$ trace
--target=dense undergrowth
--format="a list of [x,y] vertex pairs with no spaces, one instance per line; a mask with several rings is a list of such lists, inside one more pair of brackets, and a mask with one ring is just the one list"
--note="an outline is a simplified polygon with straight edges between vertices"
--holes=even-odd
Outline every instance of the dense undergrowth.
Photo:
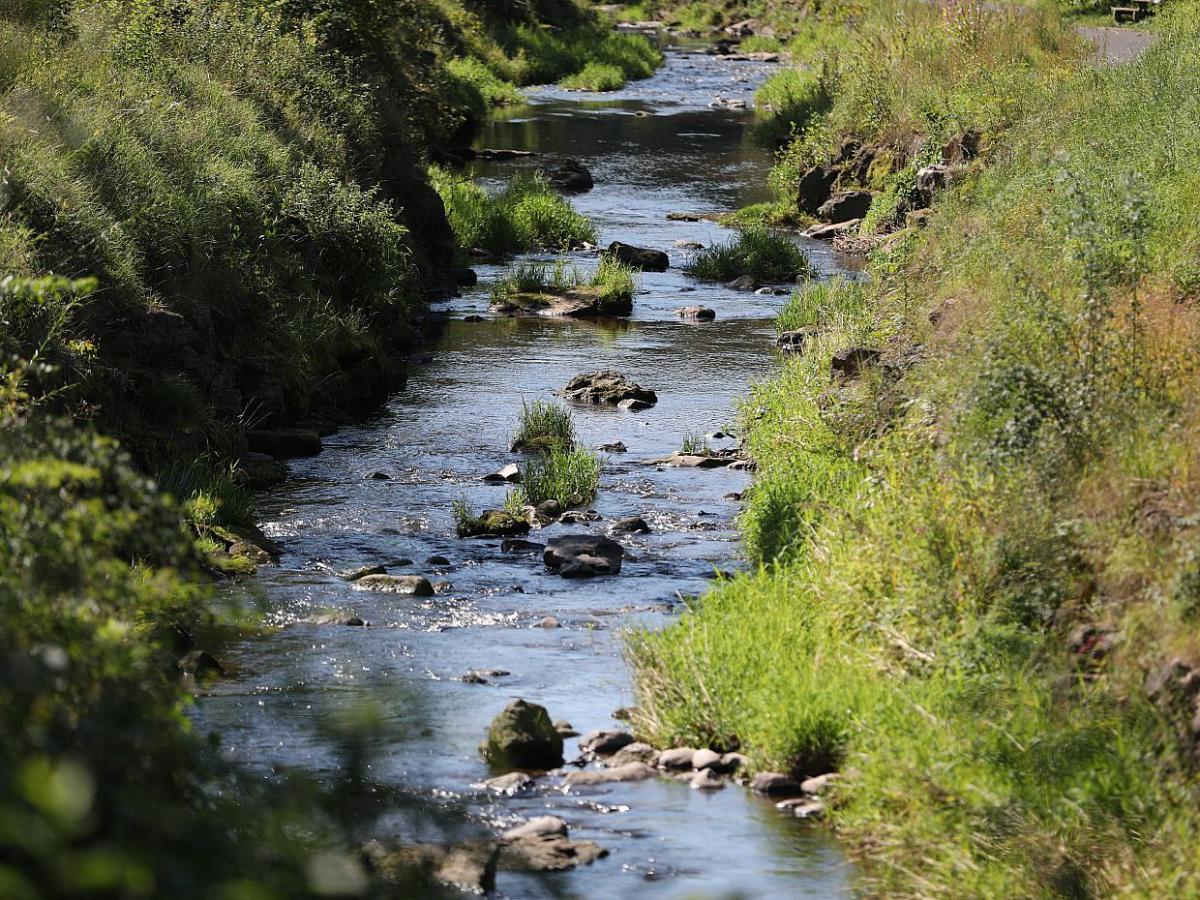
[[[743,747],[760,767],[844,773],[832,800],[832,820],[865,864],[864,891],[889,896],[1189,896],[1197,893],[1197,736],[1188,674],[1196,663],[1196,372],[1200,167],[1200,29],[1194,2],[1178,2],[1159,19],[1160,42],[1140,60],[1115,69],[1077,67],[1070,40],[1033,31],[1024,40],[1063,52],[1035,81],[1021,48],[988,78],[1009,90],[980,93],[983,75],[938,83],[882,77],[870,94],[888,100],[866,134],[903,134],[912,124],[902,99],[932,94],[957,128],[978,127],[992,135],[987,160],[936,202],[926,231],[910,229],[872,258],[872,284],[817,284],[796,297],[780,318],[780,329],[812,326],[814,337],[747,403],[750,448],[760,467],[741,521],[755,570],[720,583],[671,629],[633,638],[644,730],[659,741]],[[856,378],[830,375],[831,356],[850,347],[878,348],[881,360]],[[920,9],[894,24],[898,40],[945,45]],[[848,127],[854,120],[833,118],[820,128]]]

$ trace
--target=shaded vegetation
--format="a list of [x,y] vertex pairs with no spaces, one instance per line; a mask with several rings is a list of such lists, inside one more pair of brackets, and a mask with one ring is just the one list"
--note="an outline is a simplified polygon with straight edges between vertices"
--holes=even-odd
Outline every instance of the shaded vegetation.
[[760,226],[749,226],[734,238],[695,252],[685,268],[687,274],[700,279],[712,281],[730,281],[744,275],[752,276],[756,281],[789,281],[812,274],[813,268],[806,254],[787,234]]

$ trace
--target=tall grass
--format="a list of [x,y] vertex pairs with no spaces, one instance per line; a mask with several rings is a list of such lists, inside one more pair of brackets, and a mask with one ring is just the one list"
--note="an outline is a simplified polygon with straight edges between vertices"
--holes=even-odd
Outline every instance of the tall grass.
[[574,421],[570,411],[561,404],[554,401],[535,400],[531,404],[523,401],[517,429],[511,441],[511,446],[515,449],[546,453],[557,447],[568,449],[574,448],[576,439]]
[[571,90],[579,90],[596,92],[613,91],[619,89],[624,86],[626,80],[623,72],[619,67],[603,63],[591,62],[578,72],[561,80],[561,86]]
[[[930,227],[874,259],[872,283],[814,286],[791,301],[779,327],[816,326],[816,336],[747,402],[750,449],[759,467],[742,523],[754,570],[719,585],[667,631],[632,637],[643,730],[665,744],[740,745],[756,765],[807,774],[832,766],[844,772],[830,808],[837,829],[864,863],[865,891],[889,896],[1188,896],[1199,892],[1194,835],[1200,831],[1192,710],[1147,696],[1146,677],[1176,657],[1195,665],[1194,536],[1180,513],[1200,504],[1194,459],[1200,436],[1191,352],[1200,330],[1196,308],[1200,143],[1177,137],[1200,129],[1198,5],[1183,1],[1159,20],[1160,44],[1137,63],[1082,74],[1036,102],[1028,96],[996,150],[996,165],[938,207]],[[894,370],[830,388],[829,363],[835,351],[863,342],[916,352]],[[1023,86],[1029,61],[1061,40],[1063,70],[1074,60],[1069,39],[1030,32],[992,79]],[[986,117],[993,108],[969,80],[950,108]],[[930,71],[966,59],[949,46]],[[912,95],[924,89],[918,81],[882,88]],[[1010,29],[977,45],[1017,39]],[[945,39],[904,32],[896,41]]]
[[605,256],[591,275],[585,275],[575,266],[561,259],[555,260],[552,264],[531,262],[518,264],[493,284],[491,292],[493,301],[500,302],[513,295],[525,293],[546,294],[562,293],[581,286],[599,289],[599,301],[604,302],[632,299],[636,285],[636,273],[631,268]]
[[585,217],[574,210],[569,201],[558,195],[542,176],[518,176],[500,193],[491,194],[477,184],[437,167],[430,167],[429,174],[432,184],[441,197],[459,245],[467,249],[478,249],[498,256],[537,249],[564,250],[597,239],[594,227]]
[[603,464],[599,456],[590,451],[577,448],[573,449],[559,443],[552,446],[548,453],[525,463],[522,467],[522,481],[519,491],[525,503],[536,506],[548,500],[556,500],[563,509],[589,503],[596,495]]
[[729,281],[748,274],[759,281],[786,281],[811,274],[813,270],[805,252],[784,233],[759,226],[751,226],[742,231],[737,237],[696,252],[686,267],[687,274],[700,279],[714,281]]

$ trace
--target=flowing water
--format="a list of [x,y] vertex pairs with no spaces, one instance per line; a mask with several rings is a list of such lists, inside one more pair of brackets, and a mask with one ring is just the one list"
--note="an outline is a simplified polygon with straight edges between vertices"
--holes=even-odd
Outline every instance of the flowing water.
[[[516,696],[541,704],[582,731],[619,726],[610,714],[634,701],[620,633],[625,626],[660,627],[680,612],[680,596],[701,593],[715,570],[739,566],[734,500],[722,499],[748,484],[745,472],[659,468],[638,462],[677,450],[686,432],[715,432],[734,418],[737,401],[776,366],[771,320],[785,298],[739,293],[686,278],[678,238],[709,243],[729,237],[713,223],[667,221],[670,211],[726,210],[765,198],[770,156],[749,139],[752,112],[708,105],[716,97],[748,100],[771,66],[727,61],[676,48],[658,75],[602,99],[548,89],[532,92],[529,106],[490,125],[480,145],[537,151],[537,159],[479,165],[475,174],[486,184],[501,184],[521,168],[572,157],[592,170],[597,188],[574,201],[596,223],[603,243],[616,239],[671,252],[671,271],[644,274],[629,322],[488,318],[487,285],[501,270],[480,266],[480,289],[436,307],[447,319],[407,386],[376,418],[328,438],[322,455],[292,464],[293,478],[260,499],[259,518],[286,549],[280,567],[264,569],[250,587],[276,629],[236,643],[224,651],[233,674],[199,701],[201,726],[221,732],[227,753],[264,771],[283,765],[327,776],[337,770],[336,746],[321,725],[330,713],[370,700],[381,711],[386,731],[369,769],[373,782],[396,785],[438,816],[393,814],[374,826],[383,836],[412,841],[481,837],[528,816],[551,813],[567,819],[573,839],[595,840],[611,854],[587,868],[551,875],[499,874],[499,894],[512,897],[827,897],[845,894],[852,874],[836,845],[821,828],[800,823],[736,785],[708,793],[668,779],[567,790],[551,775],[525,796],[498,799],[476,784],[489,775],[477,751],[490,719]],[[591,525],[553,525],[530,538],[580,531],[603,533],[612,518],[637,514],[649,521],[653,534],[620,538],[629,555],[620,577],[580,582],[549,575],[536,556],[503,554],[498,541],[455,538],[450,504],[464,497],[478,509],[501,504],[505,488],[483,484],[479,477],[515,459],[506,449],[523,401],[550,397],[576,373],[614,367],[660,393],[656,407],[635,413],[588,407],[574,410],[582,445],[622,441],[630,452],[610,455],[594,507],[604,519]],[[428,600],[354,591],[335,572],[375,562],[451,583],[451,588]],[[672,310],[697,303],[717,310],[715,323],[682,322]],[[313,623],[315,615],[331,611],[368,620],[369,628]],[[474,668],[508,671],[482,685],[453,680]],[[809,247],[825,276],[841,270],[826,248]],[[535,627],[547,615],[558,619],[559,628]]]

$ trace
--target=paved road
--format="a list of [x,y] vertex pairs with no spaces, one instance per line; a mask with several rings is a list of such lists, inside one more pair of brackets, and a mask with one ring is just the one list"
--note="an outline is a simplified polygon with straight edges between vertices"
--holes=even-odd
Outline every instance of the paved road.
[[1097,60],[1108,65],[1117,65],[1133,60],[1139,56],[1155,42],[1156,36],[1150,33],[1128,28],[1104,27],[1080,27],[1078,30],[1081,35],[1094,43],[1097,48]]

